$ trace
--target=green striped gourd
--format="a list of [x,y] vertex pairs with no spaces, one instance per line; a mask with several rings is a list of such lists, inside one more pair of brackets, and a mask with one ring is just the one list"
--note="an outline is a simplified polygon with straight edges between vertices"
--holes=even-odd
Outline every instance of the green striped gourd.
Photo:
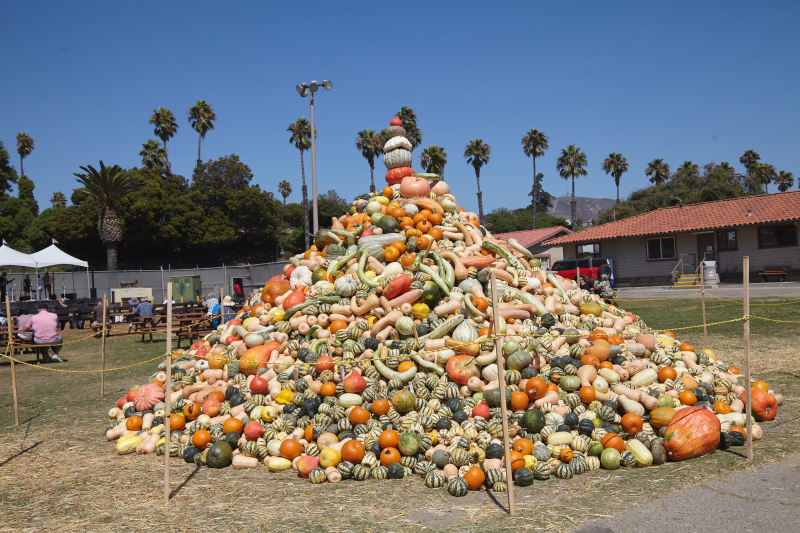
[[456,476],[449,481],[448,486],[448,492],[453,496],[457,497],[461,497],[466,495],[468,491],[468,486],[465,480],[461,476]]
[[443,487],[446,481],[446,477],[443,471],[438,470],[434,470],[429,472],[425,475],[425,485],[429,488],[439,488]]
[[562,479],[570,479],[573,475],[574,471],[571,465],[566,463],[561,463],[556,469],[555,474],[557,478]]
[[325,471],[321,467],[317,467],[312,470],[309,474],[308,478],[310,482],[314,484],[318,484],[322,483],[326,480]]

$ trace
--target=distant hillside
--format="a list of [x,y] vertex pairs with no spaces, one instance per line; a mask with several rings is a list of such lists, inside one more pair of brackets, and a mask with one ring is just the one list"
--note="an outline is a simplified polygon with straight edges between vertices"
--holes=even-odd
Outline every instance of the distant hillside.
[[[614,199],[606,198],[598,198],[576,197],[576,217],[582,219],[587,223],[592,219],[597,218],[599,212],[614,206],[616,202]],[[548,214],[555,217],[562,217],[569,220],[571,216],[570,196],[562,196],[552,198],[552,208],[548,209]]]

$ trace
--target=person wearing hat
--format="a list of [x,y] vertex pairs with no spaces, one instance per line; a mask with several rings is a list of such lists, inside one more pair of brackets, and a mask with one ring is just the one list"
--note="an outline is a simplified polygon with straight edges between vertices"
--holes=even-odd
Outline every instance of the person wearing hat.
[[[226,323],[235,318],[236,314],[232,307],[234,303],[230,296],[226,295],[223,299],[222,304],[217,304],[212,311],[212,316],[221,316],[222,321]],[[212,321],[212,325],[215,327],[220,324],[220,318],[216,318]]]
[[206,316],[213,316],[215,308],[219,305],[219,300],[215,296],[214,292],[210,292],[207,299],[205,304],[208,311],[207,310]]

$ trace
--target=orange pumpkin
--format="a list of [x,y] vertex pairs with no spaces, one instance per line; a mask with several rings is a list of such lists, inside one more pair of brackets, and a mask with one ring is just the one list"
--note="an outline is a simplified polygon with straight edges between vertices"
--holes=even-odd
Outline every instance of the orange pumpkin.
[[597,339],[593,345],[586,349],[586,354],[596,356],[599,361],[604,361],[608,359],[610,355],[611,351],[611,347],[607,340],[601,339]]
[[390,409],[390,403],[385,399],[378,399],[373,401],[371,408],[372,408],[372,413],[378,416],[382,416],[387,414]]
[[320,389],[320,395],[324,397],[332,396],[336,394],[336,384],[333,382],[327,382],[322,385]]
[[191,402],[187,403],[183,410],[184,417],[188,420],[193,420],[197,419],[202,412],[201,406],[195,403]]
[[610,335],[607,340],[611,346],[618,346],[624,344],[624,340],[618,335]]
[[266,367],[272,352],[278,348],[279,342],[270,342],[260,346],[256,346],[247,350],[241,357],[239,361],[239,371],[246,375],[256,375],[259,369]]
[[531,400],[535,400],[539,399],[543,397],[547,394],[548,390],[548,384],[541,377],[535,377],[528,380],[526,392]]
[[519,438],[513,442],[513,450],[516,451],[524,456],[527,455],[531,455],[534,446],[532,441],[526,438]]
[[525,466],[525,460],[522,454],[514,450],[510,450],[511,467],[512,473],[519,469]]
[[650,423],[652,427],[659,429],[668,425],[676,414],[676,410],[670,407],[660,407],[651,411],[650,416]]
[[291,439],[286,439],[280,444],[279,452],[282,457],[291,461],[300,456],[303,451],[303,447],[301,443],[295,440]]
[[633,413],[626,413],[621,419],[621,425],[624,431],[630,435],[634,435],[641,431],[643,426],[643,421],[642,417],[637,414]]
[[402,361],[398,366],[397,371],[400,372],[404,372],[410,369],[416,365],[411,361]]
[[680,351],[684,351],[695,352],[695,348],[691,345],[687,343],[684,343],[680,344],[679,349]]
[[466,482],[470,490],[479,490],[485,481],[485,475],[482,469],[477,466],[473,466],[464,474],[463,478]]
[[384,251],[384,255],[386,262],[396,262],[400,255],[400,251],[392,245],[388,245]]
[[126,429],[133,431],[138,431],[142,429],[143,419],[139,416],[130,416],[126,421]]
[[359,441],[352,439],[354,440],[349,440],[343,444],[341,452],[341,457],[343,461],[348,461],[354,464],[359,464],[363,460],[365,453],[365,448]]
[[380,463],[385,467],[391,466],[389,465],[400,462],[401,458],[400,452],[396,448],[392,447],[389,447],[382,450],[380,456]]
[[[757,421],[768,421],[773,420],[777,413],[778,409],[777,399],[772,395],[757,388],[751,388],[751,403],[752,413]],[[739,397],[742,402],[745,402],[746,396],[746,392],[742,392]]]
[[594,355],[589,355],[587,354],[580,358],[581,363],[585,366],[592,366],[596,369],[600,369],[600,362],[598,358]]
[[485,298],[481,297],[477,297],[472,300],[473,306],[481,312],[485,312],[488,308],[488,302]]
[[574,452],[569,448],[563,448],[560,452],[559,457],[562,462],[569,463],[574,457]]
[[274,304],[274,299],[291,290],[291,287],[287,281],[280,279],[274,281],[270,281],[266,283],[262,290],[262,300],[266,303]]
[[729,432],[736,432],[741,433],[746,439],[746,429],[743,427],[735,426],[731,426],[729,430]]
[[194,433],[191,440],[192,444],[199,449],[202,450],[206,448],[208,443],[213,439],[208,430],[199,430]]
[[698,387],[696,380],[686,373],[685,373],[679,378],[683,382],[686,389],[694,389]]
[[715,451],[719,444],[721,424],[719,419],[708,409],[701,407],[688,407],[677,411],[667,428],[663,444],[669,458],[674,461],[678,461],[701,456]]
[[697,403],[697,399],[694,393],[688,390],[684,390],[679,394],[678,398],[683,405],[693,406]]
[[443,233],[441,229],[436,227],[432,227],[428,233],[428,235],[432,238],[437,241],[441,240],[443,236]]
[[608,334],[601,330],[594,330],[590,333],[588,338],[589,342],[593,343],[598,340],[604,339],[604,340],[608,338]]
[[371,417],[369,412],[365,409],[359,406],[355,406],[351,411],[349,417],[350,422],[355,425],[361,425],[367,423]]
[[334,334],[340,330],[347,329],[348,325],[345,320],[335,320],[330,323],[329,329],[332,334]]
[[379,437],[379,444],[381,448],[396,448],[399,444],[400,437],[398,432],[391,430],[384,430]]
[[753,383],[751,387],[752,388],[758,389],[768,394],[769,390],[769,389],[768,385],[763,381],[759,380],[754,382]]
[[730,406],[727,402],[721,401],[716,401],[713,405],[716,414],[728,414],[732,411]]
[[306,441],[311,442],[315,440],[313,432],[314,424],[309,424],[304,430],[304,438]]
[[243,424],[241,420],[234,417],[226,419],[223,423],[223,433],[227,435],[232,432],[235,432],[241,435],[243,430]]
[[579,389],[579,394],[581,402],[585,404],[589,404],[596,399],[596,393],[595,389],[591,386],[584,386]]
[[404,268],[408,268],[410,266],[415,262],[416,258],[416,254],[414,253],[405,253],[400,259],[400,263]]
[[475,357],[467,354],[459,354],[451,357],[447,360],[446,369],[448,377],[453,381],[462,385],[466,385],[470,378],[480,376],[480,371],[475,361]]
[[186,419],[179,414],[175,413],[171,413],[169,418],[170,428],[171,431],[180,431],[184,429],[186,425]]
[[677,372],[673,367],[669,366],[665,366],[658,371],[658,378],[661,383],[663,383],[670,379],[674,380],[677,376]]
[[605,448],[613,448],[622,453],[624,449],[625,444],[623,440],[618,434],[614,433],[608,433],[602,438],[601,443]]
[[601,361],[599,365],[600,370],[601,369],[604,368],[613,369],[613,364],[609,361]]
[[512,411],[523,411],[527,410],[529,403],[529,396],[524,392],[516,391],[511,393],[510,404]]
[[392,198],[394,191],[391,186],[387,186],[382,189],[382,195],[387,198]]

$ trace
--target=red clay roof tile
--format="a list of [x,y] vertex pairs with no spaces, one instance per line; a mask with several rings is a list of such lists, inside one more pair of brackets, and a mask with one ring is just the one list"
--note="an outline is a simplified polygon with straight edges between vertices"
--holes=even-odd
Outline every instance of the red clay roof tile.
[[575,243],[597,242],[612,239],[707,230],[776,223],[785,221],[800,220],[800,191],[790,191],[781,193],[744,197],[672,207],[662,208],[614,222],[607,223],[547,241],[543,245],[554,246]]
[[567,234],[575,233],[568,228],[561,226],[555,226],[553,227],[545,228],[496,234],[492,235],[497,239],[506,241],[510,238],[516,239],[523,247],[527,248],[552,237],[563,231],[567,232]]

